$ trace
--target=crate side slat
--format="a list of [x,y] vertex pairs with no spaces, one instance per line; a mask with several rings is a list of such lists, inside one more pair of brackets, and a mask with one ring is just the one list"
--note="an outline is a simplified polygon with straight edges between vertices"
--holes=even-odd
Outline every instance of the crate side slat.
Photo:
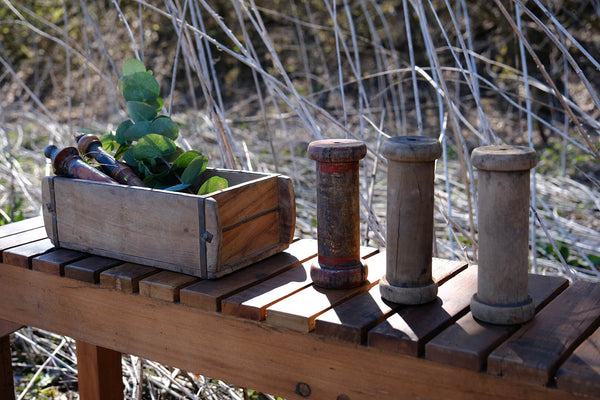
[[[198,196],[152,190],[147,188],[125,186],[62,178],[54,178],[54,189],[58,234],[61,247],[67,247],[96,254],[127,257],[128,261],[147,260],[164,261],[199,268],[198,227]],[[164,248],[169,248],[169,253],[165,252]]]
[[400,307],[388,318],[368,332],[368,345],[374,347],[389,351],[407,354],[414,356],[420,356],[424,350],[425,343],[444,328],[467,312],[471,298],[477,289],[477,269],[474,265],[458,274],[443,285],[439,286],[437,298],[433,301],[422,305]]
[[280,223],[281,227],[280,231],[281,235],[280,240],[281,243],[291,243],[293,239],[295,231],[296,215],[295,195],[292,180],[286,176],[278,176],[278,201],[280,212]]
[[488,373],[541,385],[545,385],[552,381],[559,364],[567,358],[575,347],[595,330],[600,324],[600,284],[581,281],[576,281],[539,312],[531,322],[523,326],[488,357]]
[[[315,320],[315,333],[328,337],[359,344],[366,341],[368,330],[380,323],[399,307],[397,304],[385,301],[380,294],[380,290],[378,286],[372,288],[367,292],[360,294],[322,314]],[[437,258],[432,258],[432,279],[440,285],[467,267],[467,263],[460,261],[445,260]]]
[[44,239],[11,248],[3,252],[3,263],[30,269],[32,265],[32,259],[35,257],[48,252],[55,248],[50,239]]
[[600,327],[595,332],[576,348],[572,355],[562,364],[557,373],[557,387],[568,392],[590,396],[596,396],[600,395]]
[[270,176],[259,179],[252,185],[242,185],[227,191],[220,191],[211,196],[219,204],[220,214],[220,218],[224,231],[230,227],[269,211],[277,209],[278,205],[277,180],[277,176]]
[[286,251],[276,254],[264,260],[257,262],[250,267],[236,272],[213,281],[203,280],[182,289],[180,293],[180,300],[183,304],[212,311],[220,311],[222,299],[233,295],[251,286],[259,283],[273,276],[297,265],[316,255],[317,251],[317,242],[312,239],[303,239],[291,244]]
[[[267,308],[266,313],[266,321],[271,325],[290,329],[301,332],[308,332],[313,330],[315,326],[315,319],[320,315],[334,306],[343,302],[360,293],[367,291],[378,283],[381,276],[385,273],[386,259],[385,253],[379,253],[365,260],[368,267],[368,274],[366,282],[360,286],[348,289],[344,289],[328,290],[311,285],[279,302]],[[367,248],[365,253],[364,258],[371,252]]]
[[239,225],[227,231],[223,232],[222,239],[221,262],[224,265],[246,258],[265,248],[278,244],[280,239],[279,211],[276,210],[253,219],[251,223]]
[[[469,312],[426,344],[425,357],[430,360],[463,368],[479,371],[485,368],[487,357],[493,349],[499,345],[519,328],[519,326],[504,326],[488,324],[475,320],[471,313]],[[560,277],[546,276],[530,274],[528,283],[529,291],[538,312],[551,300],[568,287],[568,281]]]

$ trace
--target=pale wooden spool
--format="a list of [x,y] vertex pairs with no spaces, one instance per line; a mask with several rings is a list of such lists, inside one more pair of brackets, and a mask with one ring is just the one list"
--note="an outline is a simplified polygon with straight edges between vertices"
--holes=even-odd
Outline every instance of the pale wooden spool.
[[478,170],[478,220],[479,246],[478,289],[471,301],[471,310],[474,317],[482,321],[495,324],[506,325],[523,323],[534,317],[535,306],[528,292],[528,235],[530,171],[537,163],[536,151],[526,146],[502,146],[487,146],[476,148],[472,154],[472,163]]
[[367,266],[360,257],[360,220],[359,197],[359,162],[366,154],[366,145],[361,141],[349,139],[329,139],[310,142],[308,149],[309,156],[316,161],[317,183],[317,222],[318,262],[311,265],[311,277],[315,285],[331,289],[343,289],[361,285],[367,278]]
[[386,250],[387,258],[386,273],[380,281],[380,292],[383,299],[402,304],[420,304],[429,302],[437,297],[437,285],[432,279],[433,214],[434,200],[434,178],[435,160],[441,156],[441,148],[438,139],[420,136],[403,136],[387,139],[383,146],[382,153],[388,160],[387,191],[387,239]]

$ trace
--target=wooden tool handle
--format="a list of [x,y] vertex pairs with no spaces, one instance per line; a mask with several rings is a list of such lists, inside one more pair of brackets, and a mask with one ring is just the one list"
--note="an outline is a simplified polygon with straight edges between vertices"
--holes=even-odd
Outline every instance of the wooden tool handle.
[[60,149],[53,145],[50,145],[45,148],[44,153],[46,157],[52,159],[53,168],[56,175],[95,181],[115,184],[119,183],[113,179],[88,164],[81,158],[77,149],[73,147],[67,147]]

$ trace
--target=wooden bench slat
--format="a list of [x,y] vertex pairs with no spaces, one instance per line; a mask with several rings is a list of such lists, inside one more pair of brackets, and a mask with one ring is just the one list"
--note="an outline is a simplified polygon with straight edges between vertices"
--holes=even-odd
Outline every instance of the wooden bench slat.
[[100,273],[100,284],[101,286],[122,291],[128,293],[135,293],[139,291],[139,281],[148,277],[161,271],[160,269],[135,263],[125,263],[108,269]]
[[559,369],[557,373],[557,384],[558,388],[573,393],[591,396],[596,396],[600,395],[600,327],[594,333],[575,349],[573,353]]
[[10,337],[7,335],[0,335],[0,396],[6,400],[15,400],[14,393],[15,395],[12,364],[10,342]]
[[596,329],[600,324],[600,286],[596,283],[577,281],[560,294],[547,306],[538,313],[532,321],[522,327],[504,343],[490,354],[488,358],[488,373],[496,375],[500,375],[514,379],[546,386],[553,379],[559,364],[569,356],[572,350]]
[[[388,302],[381,297],[379,287],[375,286],[368,291],[360,294],[322,314],[315,320],[315,333],[325,336],[355,343],[362,343],[366,341],[368,330],[380,323],[400,306],[396,304]],[[432,258],[432,277],[434,281],[441,285],[467,267],[467,263],[460,261],[445,260],[437,258]]]
[[41,228],[37,228],[18,233],[8,236],[0,238],[0,261],[4,263],[3,254],[8,249],[47,238],[46,230],[42,227]]
[[120,261],[115,259],[98,256],[92,256],[87,258],[81,259],[65,265],[64,270],[64,277],[92,283],[99,283],[99,277],[101,272],[122,263]]
[[308,287],[267,308],[266,313],[266,321],[272,325],[286,328],[302,332],[307,332],[312,331],[315,327],[315,320],[318,316],[332,307],[360,293],[367,291],[378,283],[380,278],[385,272],[386,257],[385,253],[381,253],[366,259],[368,267],[368,272],[367,281],[362,285],[358,287],[347,289],[329,290],[320,288],[314,285]]
[[400,307],[397,312],[368,332],[368,345],[389,351],[403,353],[415,356],[419,356],[424,350],[425,343],[444,328],[467,312],[471,298],[477,289],[477,268],[473,266],[461,272],[438,288],[438,297],[432,302],[421,305]]
[[212,311],[221,311],[221,300],[284,271],[296,266],[310,258],[315,256],[317,252],[317,241],[310,239],[304,239],[292,243],[287,250],[272,256],[249,267],[215,280],[203,280],[186,287],[180,291],[180,300],[183,304]]
[[[425,357],[431,360],[463,368],[479,371],[485,368],[487,357],[492,350],[500,344],[519,328],[519,326],[504,326],[488,324],[475,320],[470,312],[443,331],[426,344]],[[538,311],[561,292],[568,287],[568,280],[558,277],[529,274],[529,291]]]
[[22,325],[11,321],[3,320],[5,319],[0,319],[0,337],[2,337],[10,334],[18,330],[22,327]]
[[3,252],[3,261],[4,263],[24,268],[31,269],[32,265],[32,259],[35,257],[50,251],[54,249],[54,246],[48,238],[44,239],[11,248]]
[[84,258],[88,256],[87,254],[72,250],[66,249],[58,249],[33,258],[32,261],[32,269],[42,272],[61,276],[64,275],[64,267],[68,264]]
[[199,281],[197,277],[176,272],[163,270],[139,281],[139,291],[140,295],[172,302],[177,302],[180,298],[180,290],[184,287]]
[[313,258],[269,279],[233,295],[222,300],[221,307],[222,313],[254,320],[264,320],[266,316],[266,310],[269,306],[282,299],[312,284],[310,276],[310,269],[311,263],[317,258]]
[[43,216],[39,216],[0,226],[0,238],[3,238],[12,235],[30,230],[44,226]]

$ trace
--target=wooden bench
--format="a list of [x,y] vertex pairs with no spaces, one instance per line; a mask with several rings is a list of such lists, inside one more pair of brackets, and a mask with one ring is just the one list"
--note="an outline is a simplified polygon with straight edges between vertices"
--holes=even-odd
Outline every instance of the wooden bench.
[[11,399],[14,395],[8,335],[25,324],[75,338],[77,345],[80,396],[83,400],[122,398],[120,353],[132,354],[168,365],[292,399],[409,399],[559,399],[600,398],[600,284],[580,281],[571,284],[560,277],[530,275],[530,291],[536,305],[536,318],[522,326],[496,326],[477,322],[469,312],[469,302],[476,289],[476,267],[457,261],[433,259],[433,275],[439,286],[438,299],[422,306],[400,306],[382,301],[377,284],[385,269],[385,255],[368,248],[361,249],[369,265],[368,283],[358,288],[343,290],[322,290],[311,285],[309,266],[317,251],[316,241],[304,239],[294,242],[287,251],[215,281],[201,280],[195,277],[53,247],[45,235],[40,217],[0,227],[0,399]]

